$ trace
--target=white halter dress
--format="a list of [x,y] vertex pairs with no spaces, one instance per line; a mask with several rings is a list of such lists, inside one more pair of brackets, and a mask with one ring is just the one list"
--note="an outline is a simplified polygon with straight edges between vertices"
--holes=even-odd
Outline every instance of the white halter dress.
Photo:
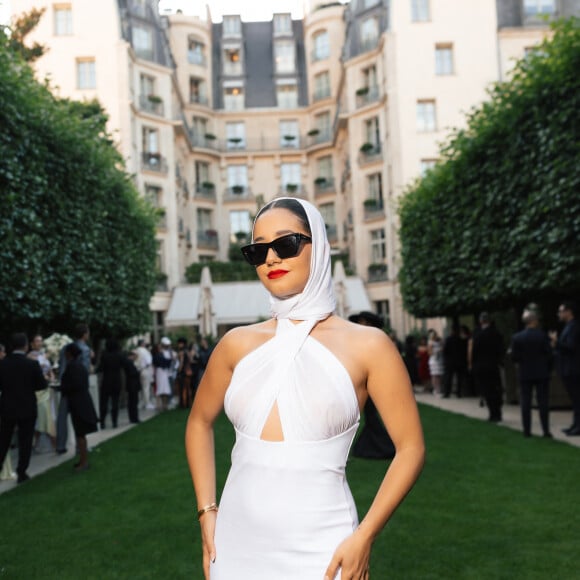
[[[317,320],[306,320],[296,325],[283,317],[277,321],[276,335],[241,360],[236,367],[225,398],[225,410],[236,431],[236,442],[232,452],[232,466],[221,498],[215,533],[216,561],[210,567],[210,580],[321,580],[337,546],[352,533],[358,523],[354,502],[345,478],[345,467],[349,450],[360,419],[357,397],[349,374],[336,356],[309,334]],[[285,440],[278,442],[261,440],[261,432],[276,402]]]

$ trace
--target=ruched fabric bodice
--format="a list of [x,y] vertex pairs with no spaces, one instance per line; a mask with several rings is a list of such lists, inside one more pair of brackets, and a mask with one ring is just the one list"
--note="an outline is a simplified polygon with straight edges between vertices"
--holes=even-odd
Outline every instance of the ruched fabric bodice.
[[235,368],[225,399],[225,411],[235,428],[247,436],[259,438],[272,407],[277,402],[282,429],[285,441],[317,441],[331,438],[346,431],[360,420],[358,403],[352,382],[346,369],[333,353],[309,334],[316,321],[304,321],[296,325],[286,319],[279,319],[274,337],[242,359]]
[[[348,372],[332,352],[309,335],[316,321],[306,321],[296,324],[286,319],[279,319],[274,337],[246,356],[236,366],[225,400],[225,410],[236,431],[236,441],[232,454],[232,466],[221,498],[216,527],[216,561],[210,567],[210,580],[321,580],[336,548],[354,529],[358,522],[354,502],[346,481],[345,468],[349,450],[358,426],[360,416],[357,398]],[[284,441],[268,441],[261,439],[263,427],[275,403],[277,403]]]

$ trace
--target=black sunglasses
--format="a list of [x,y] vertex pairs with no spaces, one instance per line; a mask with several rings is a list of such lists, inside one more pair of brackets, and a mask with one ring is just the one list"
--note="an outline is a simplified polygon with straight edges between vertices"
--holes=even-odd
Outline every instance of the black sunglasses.
[[294,257],[298,254],[300,248],[301,242],[311,243],[311,238],[301,233],[291,233],[278,238],[268,243],[255,243],[244,246],[241,249],[243,256],[250,265],[257,266],[265,264],[269,248],[272,248],[279,258],[284,259]]

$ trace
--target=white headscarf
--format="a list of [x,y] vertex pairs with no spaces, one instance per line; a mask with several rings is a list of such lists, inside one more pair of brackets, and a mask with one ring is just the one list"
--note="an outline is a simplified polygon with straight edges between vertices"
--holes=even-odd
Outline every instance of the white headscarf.
[[[307,283],[302,293],[286,299],[280,299],[272,295],[270,296],[271,312],[273,318],[280,319],[284,318],[294,320],[322,320],[326,318],[335,310],[336,304],[333,288],[331,273],[330,246],[327,238],[325,223],[318,209],[307,201],[290,197],[281,197],[271,201],[265,207],[280,200],[291,199],[299,203],[304,208],[307,215],[311,232],[312,242],[310,273]],[[262,214],[263,210],[258,215],[256,219]]]

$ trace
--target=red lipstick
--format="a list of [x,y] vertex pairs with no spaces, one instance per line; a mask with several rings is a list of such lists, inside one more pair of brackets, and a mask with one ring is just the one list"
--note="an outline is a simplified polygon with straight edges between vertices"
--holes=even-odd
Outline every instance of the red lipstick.
[[268,273],[267,277],[270,279],[276,279],[281,277],[288,273],[288,271],[280,269],[276,270],[274,270]]

